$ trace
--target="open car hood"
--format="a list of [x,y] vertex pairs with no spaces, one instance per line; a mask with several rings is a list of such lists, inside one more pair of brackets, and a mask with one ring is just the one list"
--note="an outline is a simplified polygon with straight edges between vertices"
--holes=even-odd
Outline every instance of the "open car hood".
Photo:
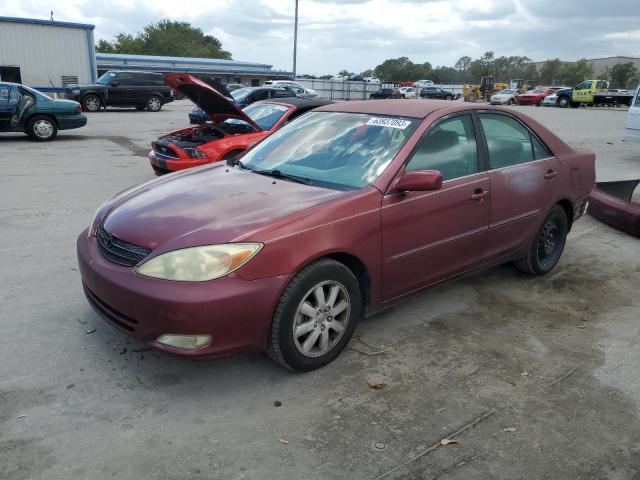
[[242,120],[250,124],[258,131],[263,130],[233,102],[224,96],[212,87],[201,80],[188,74],[180,73],[168,73],[164,75],[164,80],[167,85],[183,94],[192,101],[205,112],[214,123],[220,123],[230,118],[234,118]]

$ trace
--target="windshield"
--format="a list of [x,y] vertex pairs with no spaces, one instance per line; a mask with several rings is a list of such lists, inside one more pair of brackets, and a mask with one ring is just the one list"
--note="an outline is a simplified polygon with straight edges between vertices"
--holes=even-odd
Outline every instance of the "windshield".
[[230,92],[233,98],[237,103],[237,101],[241,101],[247,97],[253,90],[249,88],[241,88]]
[[98,78],[97,83],[99,84],[105,85],[107,84],[116,76],[115,72],[108,71]]
[[242,162],[245,167],[256,171],[271,171],[276,170],[280,173],[303,178],[313,185],[345,190],[363,188],[377,179],[413,132],[419,122],[418,120],[394,117],[380,117],[364,114],[329,112],[311,112],[282,128],[249,151],[242,157]]
[[532,94],[536,94],[543,93],[545,92],[543,90],[535,89],[533,90],[531,90],[526,93]]
[[[289,109],[289,106],[264,103],[254,103],[244,108],[243,112],[255,122],[262,130],[267,131],[271,129],[274,125]],[[242,119],[232,118],[223,121],[224,124],[243,124],[254,130],[255,128]]]
[[499,94],[510,94],[514,93],[514,90],[508,89],[506,89],[501,91],[500,90]]

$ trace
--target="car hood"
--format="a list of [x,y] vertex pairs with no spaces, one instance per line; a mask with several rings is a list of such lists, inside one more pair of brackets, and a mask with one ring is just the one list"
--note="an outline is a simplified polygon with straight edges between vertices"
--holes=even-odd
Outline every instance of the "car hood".
[[277,228],[280,221],[284,229],[295,214],[351,193],[300,184],[261,175],[222,164],[217,164],[189,170],[153,180],[123,192],[112,199],[103,216],[102,222],[107,231],[120,239],[161,252],[198,245],[224,243],[248,239],[262,241],[261,231]]
[[220,93],[212,87],[199,79],[190,75],[181,73],[167,73],[164,77],[165,83],[174,89],[180,92],[192,101],[206,113],[213,122],[219,123],[231,118],[235,118],[243,120],[251,125],[259,131],[263,130],[233,102]]

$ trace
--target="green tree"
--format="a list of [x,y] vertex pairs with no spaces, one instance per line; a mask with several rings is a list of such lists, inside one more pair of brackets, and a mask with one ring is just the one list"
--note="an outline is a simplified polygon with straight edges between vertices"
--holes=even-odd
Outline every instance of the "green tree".
[[491,75],[493,71],[494,63],[494,52],[490,51],[484,53],[482,57],[471,62],[469,68],[469,74],[473,83],[479,82],[481,77]]
[[430,63],[418,64],[414,63],[406,57],[398,57],[400,58],[386,60],[374,69],[374,76],[385,82],[398,82],[415,81],[421,79],[428,79],[432,72]]
[[541,83],[549,85],[556,85],[560,83],[560,81],[563,69],[563,63],[560,59],[556,58],[554,59],[546,60],[542,65],[539,74],[540,79]]
[[565,64],[562,70],[562,74],[561,76],[563,85],[575,86],[586,79],[593,76],[593,69],[591,64],[585,59],[581,59],[576,62]]
[[464,56],[459,59],[456,62],[454,66],[455,69],[463,73],[468,71],[469,70],[472,59],[468,56]]
[[374,76],[374,72],[373,69],[368,69],[360,73],[361,76],[366,78],[367,77],[372,77]]
[[346,69],[344,69],[339,72],[338,71],[338,76],[349,77],[355,75],[354,72],[351,72]]
[[217,38],[203,33],[201,29],[193,26],[187,22],[163,20],[155,24],[150,24],[144,27],[143,31],[134,35],[123,33],[118,34],[112,42],[100,40],[96,48],[99,53],[118,53],[175,56],[185,56],[207,58],[216,58],[231,59],[231,53],[222,49],[222,44]]
[[626,63],[619,63],[610,68],[610,76],[612,88],[619,88],[623,89],[629,87],[633,83],[634,87],[638,80],[638,70],[631,61]]

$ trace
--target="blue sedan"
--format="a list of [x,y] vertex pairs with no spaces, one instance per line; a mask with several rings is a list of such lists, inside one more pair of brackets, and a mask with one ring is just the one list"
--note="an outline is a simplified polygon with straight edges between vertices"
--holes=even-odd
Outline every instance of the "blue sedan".
[[82,113],[81,107],[78,102],[51,98],[43,93],[23,85],[5,82],[0,82],[0,132],[25,132],[33,139],[37,141],[49,141],[55,138],[59,130],[79,128],[87,124],[87,118]]

